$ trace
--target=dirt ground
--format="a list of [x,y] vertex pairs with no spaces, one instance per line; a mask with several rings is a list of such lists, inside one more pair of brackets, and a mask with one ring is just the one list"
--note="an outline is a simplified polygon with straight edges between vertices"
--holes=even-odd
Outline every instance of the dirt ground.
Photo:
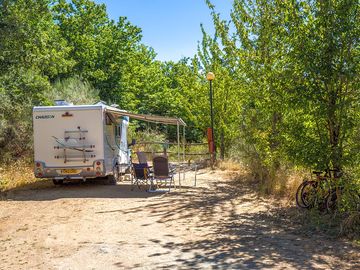
[[282,208],[280,203],[258,197],[249,184],[233,180],[222,171],[201,170],[198,175],[197,187],[194,187],[194,173],[187,173],[182,188],[174,190],[170,193],[150,193],[136,189],[132,191],[128,182],[112,186],[97,182],[71,184],[63,186],[53,186],[51,182],[45,181],[5,194],[0,202],[0,269],[273,269],[360,269],[359,249],[344,241],[331,239],[316,232],[306,234],[301,231],[300,225],[292,221],[287,214],[289,208]]

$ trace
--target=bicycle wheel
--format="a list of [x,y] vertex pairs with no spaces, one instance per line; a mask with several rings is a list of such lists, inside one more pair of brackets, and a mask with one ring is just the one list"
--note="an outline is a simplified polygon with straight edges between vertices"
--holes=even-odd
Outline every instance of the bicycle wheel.
[[304,208],[308,208],[309,209],[314,207],[317,203],[317,189],[318,183],[315,181],[307,181],[303,186],[301,190],[301,197],[302,203],[304,206]]
[[304,186],[308,181],[309,180],[304,180],[299,186],[297,189],[296,194],[296,203],[298,207],[303,208],[307,208],[304,204],[302,198],[302,190]]

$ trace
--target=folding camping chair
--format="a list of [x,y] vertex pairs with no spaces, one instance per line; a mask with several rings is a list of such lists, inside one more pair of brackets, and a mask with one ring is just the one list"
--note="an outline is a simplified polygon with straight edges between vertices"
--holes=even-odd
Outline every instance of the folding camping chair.
[[147,157],[146,153],[141,151],[137,151],[136,153],[138,160],[139,164],[145,164],[149,169],[151,174],[153,171],[153,166],[149,165],[147,158]]
[[143,185],[147,187],[148,186],[148,182],[151,178],[152,176],[148,167],[147,164],[139,164],[133,163],[132,166],[132,171],[133,175],[131,185],[132,185],[131,190],[133,190],[135,186],[136,185],[140,190],[142,185]]
[[138,158],[138,160],[140,164],[144,164],[148,165],[148,163],[147,159],[146,154],[145,152],[137,151],[136,154]]
[[161,187],[168,186],[170,192],[170,189],[172,184],[175,188],[175,183],[174,179],[175,169],[170,169],[168,159],[166,156],[158,156],[153,158],[153,177],[151,180],[151,184],[149,192],[150,191],[154,191],[156,188]]

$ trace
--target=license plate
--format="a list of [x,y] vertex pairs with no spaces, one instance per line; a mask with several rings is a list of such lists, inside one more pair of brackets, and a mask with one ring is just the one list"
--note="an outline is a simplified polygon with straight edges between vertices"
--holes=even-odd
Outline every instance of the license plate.
[[62,169],[61,172],[61,174],[76,174],[80,173],[80,170],[74,169]]

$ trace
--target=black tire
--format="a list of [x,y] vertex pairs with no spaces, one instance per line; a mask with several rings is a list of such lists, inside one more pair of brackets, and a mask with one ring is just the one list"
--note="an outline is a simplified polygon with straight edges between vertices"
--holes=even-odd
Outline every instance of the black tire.
[[116,164],[113,168],[113,176],[115,180],[115,182],[119,182],[121,177],[120,176],[120,169],[118,164]]
[[326,204],[326,208],[327,212],[332,213],[334,213],[336,211],[337,207],[337,194],[336,189],[332,189],[326,197],[326,201],[325,199]]
[[317,205],[318,200],[317,199],[317,182],[315,181],[306,181],[306,183],[302,186],[301,193],[301,200],[304,207],[305,208],[309,209],[315,207],[313,206]]
[[107,178],[106,184],[109,185],[116,185],[117,182],[114,176],[112,175],[108,175]]
[[309,181],[307,180],[305,180],[305,181],[301,183],[297,189],[296,194],[296,203],[298,207],[303,208],[307,208],[303,203],[301,193],[302,195],[302,190],[304,185]]
[[104,182],[108,185],[116,185],[118,181],[120,176],[119,171],[119,166],[116,164],[113,168],[113,170],[112,175],[108,175],[105,179],[106,179],[106,182]]
[[63,180],[53,179],[53,184],[56,185],[62,185],[63,184]]

